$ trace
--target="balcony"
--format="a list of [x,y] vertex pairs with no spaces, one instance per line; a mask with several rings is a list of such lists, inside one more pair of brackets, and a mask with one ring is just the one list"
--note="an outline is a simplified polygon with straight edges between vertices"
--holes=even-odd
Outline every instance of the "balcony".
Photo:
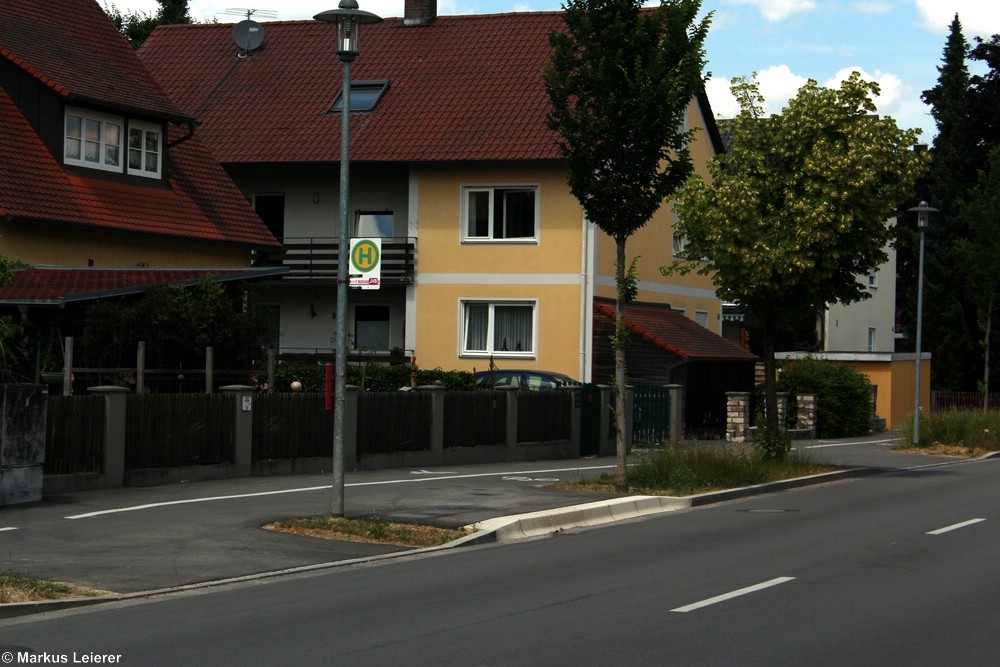
[[[331,281],[336,280],[338,271],[339,244],[338,239],[331,237],[285,237],[283,241],[284,247],[280,250],[255,252],[253,266],[284,266],[290,270],[282,276],[282,281],[307,279]],[[414,273],[416,237],[394,237],[381,239],[380,271],[382,284],[408,284],[413,282]]]

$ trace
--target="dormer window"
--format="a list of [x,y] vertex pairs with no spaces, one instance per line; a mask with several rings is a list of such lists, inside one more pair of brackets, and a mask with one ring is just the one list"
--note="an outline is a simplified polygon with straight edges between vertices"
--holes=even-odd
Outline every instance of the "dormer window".
[[[65,113],[64,164],[119,173],[127,170],[127,174],[159,179],[162,169],[163,133],[160,125],[77,108],[67,108]],[[127,146],[123,144],[127,126]],[[127,150],[127,159],[123,155]]]

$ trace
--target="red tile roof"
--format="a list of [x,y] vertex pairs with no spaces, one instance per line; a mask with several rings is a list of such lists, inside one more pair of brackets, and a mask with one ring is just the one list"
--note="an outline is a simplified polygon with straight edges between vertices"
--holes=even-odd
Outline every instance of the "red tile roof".
[[[137,184],[95,173],[94,178],[67,173],[8,94],[0,87],[0,216],[23,224],[56,223],[198,241],[204,241],[252,247],[273,247],[279,245],[229,177],[196,136],[169,148],[170,165],[168,183]],[[188,118],[174,107],[94,0],[61,0],[57,11],[36,0],[6,0],[0,4],[0,58],[4,57],[66,98],[67,102],[88,100],[103,108],[164,120],[182,121]],[[187,130],[170,124],[167,141],[179,141]]]
[[[640,337],[661,348],[689,361],[732,360],[753,361],[758,358],[731,341],[716,334],[690,319],[683,314],[664,305],[632,303],[627,306],[625,316],[627,329],[634,335]],[[594,317],[615,322],[615,304],[594,302]]]
[[[352,66],[352,81],[388,80],[391,84],[373,112],[351,114],[351,161],[558,160],[555,136],[545,125],[549,103],[540,74],[550,52],[548,33],[563,26],[562,14],[554,11],[512,14],[440,17],[430,26],[405,26],[399,17],[362,27],[362,51]],[[203,122],[196,132],[223,163],[339,161],[341,117],[327,112],[342,86],[342,65],[335,53],[336,26],[315,21],[263,22],[264,46],[244,59],[231,38],[232,26],[224,24],[159,26],[138,52],[174,103]]]
[[66,268],[53,267],[15,270],[12,283],[0,286],[0,305],[44,305],[61,306],[66,303],[142,292],[153,286],[178,285],[191,285],[208,276],[219,282],[257,278],[285,272],[285,268],[265,269],[236,269],[229,267],[213,269],[105,268]]

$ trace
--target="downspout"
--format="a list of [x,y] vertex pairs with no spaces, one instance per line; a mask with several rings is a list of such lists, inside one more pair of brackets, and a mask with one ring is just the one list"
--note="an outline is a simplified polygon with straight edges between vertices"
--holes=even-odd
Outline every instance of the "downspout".
[[185,123],[177,123],[177,125],[187,124],[188,131],[184,135],[172,142],[167,142],[167,149],[171,148],[184,142],[191,138],[194,134],[196,123],[195,121],[188,121]]

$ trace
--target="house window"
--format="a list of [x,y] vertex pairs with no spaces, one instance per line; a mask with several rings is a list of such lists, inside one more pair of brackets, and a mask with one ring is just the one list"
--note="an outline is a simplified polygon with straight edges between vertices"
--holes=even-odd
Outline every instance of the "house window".
[[877,280],[878,268],[871,270],[868,274],[868,286],[870,289],[874,289],[878,287],[878,278]]
[[695,322],[703,327],[708,328],[709,316],[708,311],[700,310],[695,310]]
[[162,128],[158,125],[136,121],[130,121],[128,132],[128,174],[156,178],[160,177],[162,149]]
[[469,301],[462,304],[463,329],[462,341],[463,345],[462,353],[466,355],[489,355],[522,357],[535,355],[535,303],[513,302],[493,302]]
[[355,236],[362,238],[392,238],[394,231],[394,216],[393,211],[361,211],[357,213]]
[[[389,86],[389,81],[355,81],[350,83],[350,109],[351,113],[372,111],[375,107]],[[343,93],[341,92],[336,97],[330,108],[331,113],[340,113],[343,109]]]
[[536,187],[469,187],[464,189],[463,202],[463,240],[472,241],[522,241],[535,240],[537,235],[538,200]]
[[877,351],[876,331],[876,327],[868,327],[868,333],[867,337],[868,339],[867,344],[867,348],[868,352],[873,352]]
[[68,164],[110,171],[121,172],[122,135],[123,118],[77,109],[67,109],[65,116],[64,145],[64,162]]
[[674,257],[679,259],[684,257],[687,241],[686,237],[678,233],[677,229],[680,218],[675,206],[673,213],[672,228],[672,253]]
[[356,349],[366,351],[388,351],[390,347],[390,307],[380,305],[372,306],[365,306],[359,305],[354,307],[355,323],[355,329],[354,344]]

